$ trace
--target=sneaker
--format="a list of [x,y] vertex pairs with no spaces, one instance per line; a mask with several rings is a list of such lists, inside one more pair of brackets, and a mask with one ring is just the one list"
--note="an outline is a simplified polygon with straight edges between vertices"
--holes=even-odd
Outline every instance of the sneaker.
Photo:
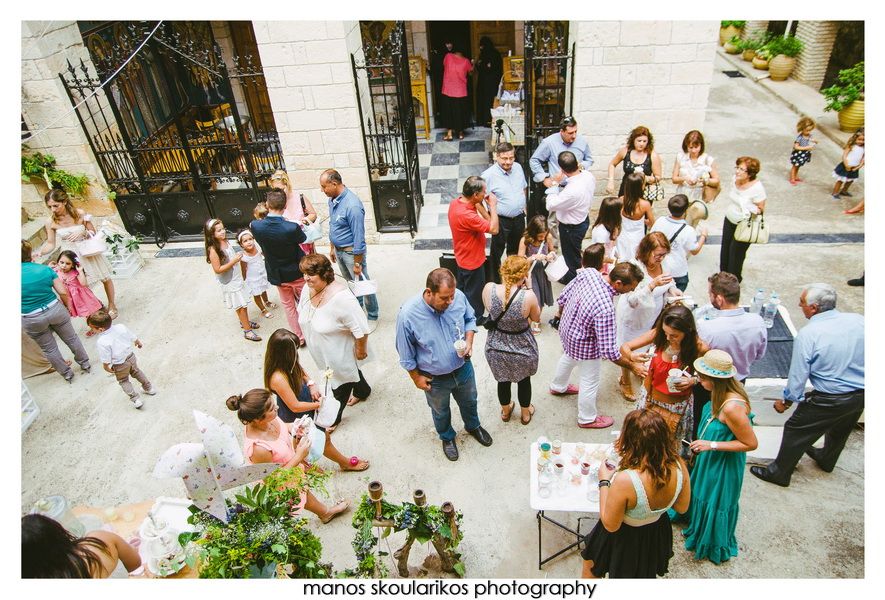
[[157,392],[155,387],[151,387],[150,389],[143,389],[143,393],[151,396],[156,395]]
[[865,285],[864,281],[865,275],[863,275],[859,278],[851,279],[847,281],[847,285],[854,287],[863,286]]
[[839,194],[831,194],[831,197],[835,200],[840,200],[841,198]]
[[587,423],[578,423],[578,427],[584,429],[598,429],[610,427],[613,423],[613,418],[608,416],[598,415],[594,421]]
[[132,400],[135,408],[139,409],[143,406],[143,402],[140,398],[136,398]]
[[573,384],[569,384],[566,389],[567,390],[561,391],[557,391],[551,388],[549,389],[549,393],[556,396],[573,395],[579,393],[579,387]]
[[846,191],[842,190],[844,191],[840,191],[840,196],[852,197],[852,195],[850,192]]
[[559,317],[552,317],[548,322],[552,328],[553,328],[558,330],[560,319]]

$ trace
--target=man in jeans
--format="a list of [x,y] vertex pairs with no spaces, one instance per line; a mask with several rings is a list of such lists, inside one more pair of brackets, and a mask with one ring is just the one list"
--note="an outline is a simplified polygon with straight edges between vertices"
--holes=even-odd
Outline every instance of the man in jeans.
[[507,256],[516,254],[526,226],[526,196],[527,182],[521,165],[515,162],[515,153],[514,146],[508,142],[502,142],[496,146],[495,163],[483,172],[481,176],[486,181],[488,193],[496,195],[497,201],[497,212],[499,220],[499,232],[492,237],[490,255],[493,278],[496,283],[501,283],[500,273],[501,257],[505,251]]
[[474,313],[463,292],[456,288],[455,276],[448,269],[438,268],[429,273],[423,293],[408,300],[403,304],[397,317],[396,334],[396,346],[401,366],[407,370],[416,387],[424,391],[445,456],[451,461],[458,460],[458,451],[455,440],[456,433],[451,424],[450,397],[455,398],[466,430],[484,446],[492,445],[492,438],[481,425],[477,411],[477,391],[474,370],[470,360],[476,325]]
[[[348,282],[361,278],[370,279],[367,269],[365,233],[365,210],[361,201],[351,190],[344,185],[340,173],[334,169],[327,169],[320,176],[320,187],[329,199],[329,222],[330,260],[338,263],[341,274]],[[357,298],[361,306],[365,303],[368,321],[376,321],[379,317],[379,305],[375,294]]]
[[[623,262],[616,265],[607,276],[592,268],[581,269],[573,280],[564,288],[558,299],[562,314],[559,332],[564,352],[557,365],[555,375],[550,385],[550,393],[556,396],[578,394],[578,428],[605,428],[614,424],[611,417],[598,414],[596,405],[602,357],[631,370],[641,376],[644,366],[640,363],[635,363],[620,354],[617,342],[613,296],[634,290],[643,278],[643,272],[633,263]],[[580,386],[576,387],[568,383],[571,372],[577,366],[580,372]]]
[[84,372],[89,373],[91,368],[88,354],[72,326],[69,309],[70,297],[66,286],[54,271],[46,265],[32,263],[32,247],[27,241],[21,240],[21,326],[24,332],[37,342],[46,358],[52,366],[68,383],[72,383],[74,373],[69,364],[63,357],[53,334],[57,334],[73,353],[76,361]]
[[555,211],[558,219],[561,251],[569,270],[558,282],[566,285],[575,278],[576,272],[581,265],[581,245],[589,226],[589,215],[596,183],[595,178],[590,171],[581,171],[577,158],[571,151],[563,151],[558,158],[559,166],[568,178],[568,185],[557,194],[548,195],[546,204],[549,211]]
[[[457,288],[465,294],[474,312],[478,324],[482,324],[484,309],[482,298],[482,291],[486,283],[484,266],[486,259],[485,251],[486,233],[497,234],[499,230],[499,219],[497,213],[497,197],[493,194],[487,194],[485,181],[480,176],[471,176],[466,179],[462,189],[462,195],[449,204],[448,217],[456,263],[458,267]],[[488,211],[483,204],[484,200],[488,201]]]

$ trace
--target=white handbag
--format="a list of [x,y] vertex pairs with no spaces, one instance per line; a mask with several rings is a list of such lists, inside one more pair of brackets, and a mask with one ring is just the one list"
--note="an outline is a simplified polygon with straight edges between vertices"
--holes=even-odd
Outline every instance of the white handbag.
[[75,242],[75,246],[77,254],[82,257],[88,257],[102,254],[108,250],[105,240],[105,235],[103,231],[99,230],[96,234],[92,235],[86,239]]
[[568,273],[568,266],[566,263],[564,256],[561,255],[556,258],[556,260],[546,266],[545,271],[548,278],[551,282],[557,282]]
[[377,294],[377,283],[373,280],[366,279],[364,275],[360,274],[358,279],[347,282],[354,296],[359,297]]
[[326,428],[332,426],[336,419],[340,406],[340,402],[330,394],[327,394],[321,401],[320,407],[316,410],[314,421],[318,426]]
[[302,224],[301,226],[306,238],[305,243],[312,243],[322,238],[324,233],[321,225],[318,220],[317,222]]

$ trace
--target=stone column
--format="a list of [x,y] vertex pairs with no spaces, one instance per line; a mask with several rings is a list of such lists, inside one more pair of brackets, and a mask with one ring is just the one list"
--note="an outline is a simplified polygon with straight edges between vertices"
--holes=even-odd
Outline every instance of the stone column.
[[253,25],[286,166],[294,188],[308,196],[322,217],[328,213],[328,200],[319,187],[319,176],[325,168],[335,168],[341,173],[344,183],[360,197],[365,206],[367,238],[374,241],[378,240],[352,72],[350,55],[362,46],[358,21],[254,21]]
[[763,21],[747,21],[747,22],[741,34],[741,39],[747,39],[758,34],[767,32],[769,21],[765,20]]
[[625,143],[630,131],[638,125],[648,126],[654,137],[654,148],[662,158],[662,178],[668,179],[685,133],[693,129],[703,130],[718,38],[719,21],[668,21],[646,22],[614,21],[582,21],[569,23],[576,43],[574,105],[573,113],[579,122],[579,130],[588,140],[594,159],[593,172],[597,179],[597,192],[602,193],[606,186],[608,162]]
[[799,21],[795,36],[804,43],[804,48],[797,58],[797,63],[792,77],[814,88],[819,89],[825,77],[839,25],[837,21]]

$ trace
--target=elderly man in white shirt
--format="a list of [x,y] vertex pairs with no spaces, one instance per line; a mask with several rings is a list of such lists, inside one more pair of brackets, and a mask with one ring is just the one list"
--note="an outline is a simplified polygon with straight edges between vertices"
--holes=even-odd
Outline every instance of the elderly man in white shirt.
[[568,272],[558,281],[564,285],[575,278],[577,269],[581,267],[581,245],[589,226],[589,215],[596,183],[595,178],[588,170],[580,170],[580,165],[574,153],[570,151],[562,151],[558,157],[558,164],[568,178],[568,183],[559,193],[546,196],[546,206],[549,211],[555,211],[559,225],[559,234],[562,254],[568,267]]
[[[740,284],[736,276],[727,272],[719,272],[708,277],[710,302],[717,311],[713,319],[697,321],[698,336],[711,348],[723,350],[732,356],[736,373],[735,378],[742,382],[748,377],[752,364],[765,355],[767,344],[767,329],[760,315],[747,312],[739,306]],[[697,384],[693,389],[694,395],[695,432],[700,421],[700,416],[703,406],[710,401],[710,393]]]

